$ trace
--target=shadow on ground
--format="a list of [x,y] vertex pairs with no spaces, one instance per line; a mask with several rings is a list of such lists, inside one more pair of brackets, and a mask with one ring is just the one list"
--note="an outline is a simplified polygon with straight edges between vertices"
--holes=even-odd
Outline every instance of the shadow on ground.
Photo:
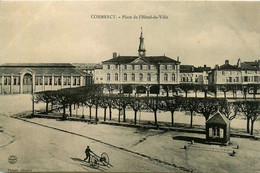
[[187,142],[195,141],[193,142],[197,143],[205,144],[206,143],[206,139],[202,138],[195,137],[183,136],[175,136],[171,137],[175,140],[189,141]]
[[108,170],[102,166],[103,165],[96,163],[98,164],[94,164],[90,162],[90,163],[87,162],[82,159],[78,158],[75,158],[71,157],[72,160],[78,163],[80,163],[78,164],[84,167],[82,168],[86,167],[102,171]]

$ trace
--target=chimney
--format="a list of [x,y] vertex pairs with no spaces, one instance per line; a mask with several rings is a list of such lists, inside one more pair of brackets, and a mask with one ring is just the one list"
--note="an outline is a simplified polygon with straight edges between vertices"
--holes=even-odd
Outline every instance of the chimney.
[[117,53],[115,52],[113,52],[113,58],[116,58],[117,57]]
[[217,63],[215,66],[215,69],[218,69],[219,67]]
[[206,64],[204,64],[204,68],[206,68]]
[[177,61],[179,61],[179,56],[177,56]]
[[240,68],[241,68],[241,61],[239,57],[237,64],[237,67]]
[[225,60],[225,65],[228,65],[229,64],[229,60]]

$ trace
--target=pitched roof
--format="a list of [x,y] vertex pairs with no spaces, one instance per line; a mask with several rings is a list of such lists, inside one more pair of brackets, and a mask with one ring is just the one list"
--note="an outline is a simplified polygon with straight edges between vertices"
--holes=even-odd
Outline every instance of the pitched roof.
[[226,64],[222,65],[218,68],[221,70],[228,70],[237,69],[239,68],[235,65]]
[[241,65],[241,69],[246,70],[260,70],[260,60],[256,61],[258,60],[250,62],[242,62]]
[[41,75],[43,74],[48,75],[46,74],[50,75],[54,74],[55,75],[62,75],[60,74],[67,75],[76,75],[81,76],[79,75],[84,75],[84,73],[72,66],[72,68],[64,67],[58,67],[60,68],[54,67],[56,68],[50,67],[38,67],[40,66],[35,67],[31,66],[32,67],[25,66],[27,67],[8,66],[2,67],[4,66],[0,66],[0,75],[4,74],[8,74],[8,75],[12,74],[17,75],[27,69],[32,71],[35,72],[36,75]]
[[0,67],[75,67],[72,64],[68,63],[6,63],[2,65],[0,65]]
[[227,117],[222,114],[218,112],[214,115],[209,119],[208,119],[206,123],[215,124],[228,124],[231,122],[226,118]]
[[[181,62],[177,61],[165,56],[146,56],[141,58],[153,64],[164,63],[179,63]],[[117,57],[101,62],[104,63],[110,63],[123,64],[127,64],[132,62],[136,59],[140,57],[137,56],[117,56]]]
[[192,65],[180,65],[180,71],[181,73],[185,73],[186,71],[186,73],[199,72],[207,71],[211,71],[211,68],[209,67],[203,66],[205,67],[195,67]]

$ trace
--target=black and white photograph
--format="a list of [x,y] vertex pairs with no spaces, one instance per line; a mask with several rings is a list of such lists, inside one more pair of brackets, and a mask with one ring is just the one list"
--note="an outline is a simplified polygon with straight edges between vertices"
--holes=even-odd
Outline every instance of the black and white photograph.
[[83,0],[79,1],[5,1],[0,1],[0,172],[196,172],[233,173],[240,172],[253,173],[260,172],[260,25],[260,1],[116,1],[112,0],[96,1]]

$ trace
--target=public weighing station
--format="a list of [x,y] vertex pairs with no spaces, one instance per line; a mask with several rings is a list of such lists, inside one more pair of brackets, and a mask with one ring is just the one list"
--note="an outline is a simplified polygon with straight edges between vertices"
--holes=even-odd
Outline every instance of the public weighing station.
[[226,118],[226,116],[218,112],[206,121],[206,141],[209,143],[218,143],[228,145],[228,144],[230,140],[230,122],[228,118]]

